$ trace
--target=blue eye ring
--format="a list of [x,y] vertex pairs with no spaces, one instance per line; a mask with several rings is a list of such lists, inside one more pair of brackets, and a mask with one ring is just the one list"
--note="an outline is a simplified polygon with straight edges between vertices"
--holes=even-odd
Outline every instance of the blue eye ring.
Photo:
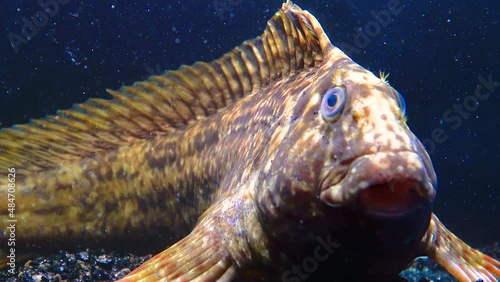
[[402,95],[397,91],[396,90],[397,95],[398,105],[401,111],[401,115],[404,117],[406,114],[406,103]]
[[326,121],[331,122],[336,121],[339,117],[344,107],[346,100],[346,96],[344,88],[339,87],[335,87],[326,91],[325,95],[323,97],[321,104],[321,112],[323,117]]

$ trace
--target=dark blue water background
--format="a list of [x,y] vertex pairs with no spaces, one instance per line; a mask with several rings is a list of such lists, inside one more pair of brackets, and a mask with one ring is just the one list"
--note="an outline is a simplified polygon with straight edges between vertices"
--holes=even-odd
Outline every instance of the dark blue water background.
[[[463,239],[476,247],[500,239],[500,187],[499,183],[500,169],[500,84],[489,91],[483,86],[480,93],[490,95],[475,106],[473,96],[481,81],[478,76],[500,82],[500,1],[405,1],[397,6],[400,13],[391,15],[390,23],[376,27],[374,15],[386,10],[390,0],[365,1],[303,1],[295,2],[312,12],[319,20],[334,44],[343,46],[359,64],[375,72],[382,70],[390,73],[389,82],[406,97],[409,127],[428,145],[439,179],[439,189],[434,210],[448,227]],[[208,61],[217,58],[245,40],[260,35],[267,21],[281,6],[282,1],[193,1],[67,1],[38,31],[28,43],[19,43],[17,54],[8,37],[9,33],[22,34],[23,17],[30,19],[34,14],[44,10],[34,1],[5,1],[0,8],[0,96],[0,126],[5,127],[42,117],[93,97],[109,98],[104,89],[113,89],[145,78],[151,73],[158,73],[200,60]],[[464,116],[453,112],[454,105],[463,106],[465,101],[469,104]],[[368,40],[361,42],[360,32],[369,33]],[[453,111],[446,119],[442,116],[448,111]],[[349,45],[356,47],[355,51],[345,48]]]

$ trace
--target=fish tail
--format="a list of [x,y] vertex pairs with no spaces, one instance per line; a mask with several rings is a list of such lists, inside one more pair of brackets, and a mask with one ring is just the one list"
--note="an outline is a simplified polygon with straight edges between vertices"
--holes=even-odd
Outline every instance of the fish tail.
[[497,260],[471,247],[457,237],[444,226],[433,213],[429,227],[422,241],[425,254],[445,268],[458,280],[462,282],[476,281],[491,282],[496,282],[500,275],[500,262]]

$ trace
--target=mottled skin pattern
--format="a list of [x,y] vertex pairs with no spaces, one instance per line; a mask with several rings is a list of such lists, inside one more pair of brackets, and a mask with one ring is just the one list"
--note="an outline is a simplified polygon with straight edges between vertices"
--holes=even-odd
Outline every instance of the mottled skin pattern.
[[[42,245],[69,242],[87,243],[157,236],[166,247],[181,236],[185,237],[126,277],[124,281],[298,281],[306,280],[373,281],[391,281],[416,256],[429,255],[461,281],[495,281],[500,274],[499,262],[469,247],[445,228],[430,211],[430,204],[435,195],[436,177],[430,160],[422,145],[407,127],[399,95],[389,84],[355,63],[331,43],[314,17],[288,1],[269,23],[264,35],[246,43],[214,62],[196,64],[110,93],[116,98],[111,101],[93,100],[52,117],[0,131],[0,206],[7,206],[6,169],[13,166],[17,169],[16,215],[18,222],[18,240]],[[339,111],[332,117],[325,114],[323,99],[332,88],[344,93]],[[317,260],[313,272],[303,267],[314,251]],[[4,246],[7,234],[0,235],[0,243]],[[6,210],[0,210],[2,220],[7,218]],[[319,257],[318,244],[324,248]]]

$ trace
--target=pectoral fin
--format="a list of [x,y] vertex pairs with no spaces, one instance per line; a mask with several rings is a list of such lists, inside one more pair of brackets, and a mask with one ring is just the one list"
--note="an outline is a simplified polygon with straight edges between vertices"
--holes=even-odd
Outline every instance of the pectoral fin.
[[422,241],[423,247],[425,254],[445,268],[451,274],[457,279],[462,282],[476,281],[491,282],[496,282],[500,275],[500,262],[474,249],[461,240],[452,233],[439,221],[433,213],[429,227]]
[[123,282],[138,281],[176,281],[180,282],[189,281],[231,281],[235,271],[234,263],[229,253],[221,240],[220,234],[214,234],[215,230],[210,219],[208,219],[199,223],[195,229],[187,236],[180,241],[154,257],[136,269],[126,277],[119,281]]
[[230,192],[222,194],[218,200],[214,201],[214,204],[201,215],[198,223],[192,232],[183,239],[149,260],[120,281],[124,282],[137,281],[160,281],[179,282],[196,281],[200,282],[211,281],[225,282],[233,280],[242,266],[263,259],[255,251],[255,246],[259,250],[265,249],[262,238],[257,219],[253,212],[252,199],[243,188],[239,194]]

